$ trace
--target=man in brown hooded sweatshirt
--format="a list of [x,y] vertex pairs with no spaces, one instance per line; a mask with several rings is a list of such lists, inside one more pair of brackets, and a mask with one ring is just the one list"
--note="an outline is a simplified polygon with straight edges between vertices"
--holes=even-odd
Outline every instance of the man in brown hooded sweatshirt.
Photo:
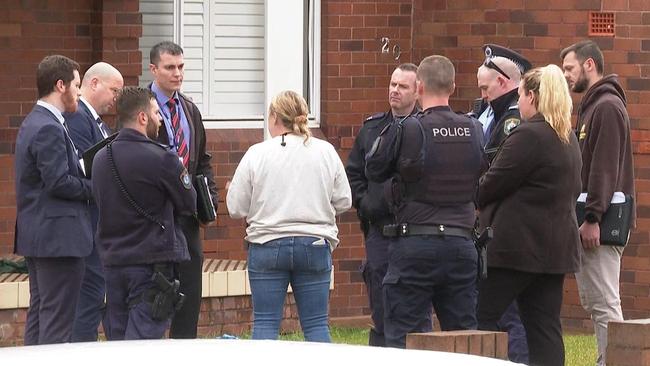
[[595,330],[599,353],[597,365],[605,365],[607,341],[607,322],[623,320],[619,291],[620,266],[623,247],[607,245],[601,245],[599,224],[603,215],[607,211],[614,192],[622,192],[626,194],[634,195],[634,180],[629,118],[626,109],[626,96],[615,74],[603,76],[604,65],[603,54],[595,42],[589,40],[576,43],[561,51],[564,74],[572,91],[578,93],[585,93],[578,111],[577,126],[578,137],[581,149],[583,165],[581,172],[583,192],[587,192],[585,221],[579,228],[583,249],[581,270],[576,275],[581,302],[586,311],[591,315]]

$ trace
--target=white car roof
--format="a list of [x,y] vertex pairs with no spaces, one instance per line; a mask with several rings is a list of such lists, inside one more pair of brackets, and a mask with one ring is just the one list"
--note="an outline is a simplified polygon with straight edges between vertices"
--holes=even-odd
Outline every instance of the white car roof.
[[109,365],[114,366],[137,365],[151,366],[170,365],[178,366],[211,364],[218,365],[304,366],[327,365],[393,365],[397,366],[418,365],[470,366],[477,365],[494,366],[515,365],[511,362],[469,355],[430,351],[408,350],[338,344],[280,341],[203,339],[191,340],[166,340],[149,340],[73,343],[50,345],[0,348],[0,358],[5,365],[15,364],[30,365],[90,365],[94,366]]

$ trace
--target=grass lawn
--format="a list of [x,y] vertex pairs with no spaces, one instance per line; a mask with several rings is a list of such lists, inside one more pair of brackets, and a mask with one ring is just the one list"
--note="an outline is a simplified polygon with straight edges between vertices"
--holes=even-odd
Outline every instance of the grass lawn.
[[[592,335],[565,335],[564,338],[566,353],[566,366],[591,366],[595,364],[597,354],[595,337]],[[339,343],[361,345],[367,345],[368,337],[368,329],[347,328],[331,327],[331,334],[333,343]],[[284,340],[299,341],[304,340],[301,332],[285,334],[279,337]],[[249,338],[251,335],[246,335],[242,338]]]

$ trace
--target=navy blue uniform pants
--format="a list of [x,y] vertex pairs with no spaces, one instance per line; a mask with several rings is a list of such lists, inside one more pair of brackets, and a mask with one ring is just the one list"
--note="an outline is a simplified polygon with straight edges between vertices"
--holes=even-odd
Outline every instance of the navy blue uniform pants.
[[72,257],[41,258],[36,257],[26,257],[26,262],[29,274],[30,301],[25,328],[24,345],[35,345],[70,342],[75,309],[81,285],[84,270],[82,258]]
[[554,274],[532,273],[500,268],[490,267],[488,278],[480,283],[477,315],[479,323],[479,329],[495,331],[499,330],[497,323],[508,306],[516,299],[527,338],[530,365],[563,366],[565,361],[560,316],[562,302],[564,274]]
[[518,363],[528,364],[528,348],[525,330],[519,315],[519,309],[515,300],[508,307],[497,324],[500,330],[508,332],[508,357],[510,361]]
[[84,262],[85,270],[78,302],[77,303],[72,335],[72,342],[82,342],[97,341],[98,337],[98,327],[104,316],[105,312],[105,282],[102,265],[95,245],[90,255],[84,258]]
[[363,267],[363,277],[367,290],[372,319],[374,327],[370,330],[369,339],[369,345],[374,346],[385,346],[384,333],[384,319],[383,292],[382,283],[388,268],[388,250],[390,239],[383,236],[378,227],[371,225],[365,238],[366,262]]
[[427,332],[431,330],[431,319],[427,316],[432,305],[443,330],[477,329],[476,312],[477,252],[472,241],[457,236],[424,236],[402,237],[392,240],[389,249],[389,266],[383,282],[385,306],[385,323],[384,328],[386,345],[392,347],[405,348],[406,334],[414,332]]
[[187,242],[190,256],[190,261],[185,261],[178,264],[177,269],[177,273],[181,284],[179,289],[185,296],[185,300],[183,306],[175,314],[172,320],[170,331],[170,338],[182,339],[193,338],[197,338],[197,328],[202,296],[202,272],[203,258],[202,243],[199,234],[199,225],[197,220],[191,217],[180,217],[179,222]]
[[107,301],[105,331],[108,340],[161,339],[170,324],[170,320],[153,320],[151,316],[151,305],[145,301],[140,301],[144,292],[154,286],[152,281],[153,265],[131,265],[127,266],[109,266],[105,267]]

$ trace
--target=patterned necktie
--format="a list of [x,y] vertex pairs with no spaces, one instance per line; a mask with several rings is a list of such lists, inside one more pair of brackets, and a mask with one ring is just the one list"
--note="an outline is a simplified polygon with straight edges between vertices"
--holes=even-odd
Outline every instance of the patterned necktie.
[[170,110],[170,119],[174,134],[174,140],[177,148],[177,152],[183,163],[186,168],[188,167],[189,157],[189,153],[183,130],[180,123],[180,117],[177,110],[177,103],[175,99],[176,98],[172,98],[166,103]]

